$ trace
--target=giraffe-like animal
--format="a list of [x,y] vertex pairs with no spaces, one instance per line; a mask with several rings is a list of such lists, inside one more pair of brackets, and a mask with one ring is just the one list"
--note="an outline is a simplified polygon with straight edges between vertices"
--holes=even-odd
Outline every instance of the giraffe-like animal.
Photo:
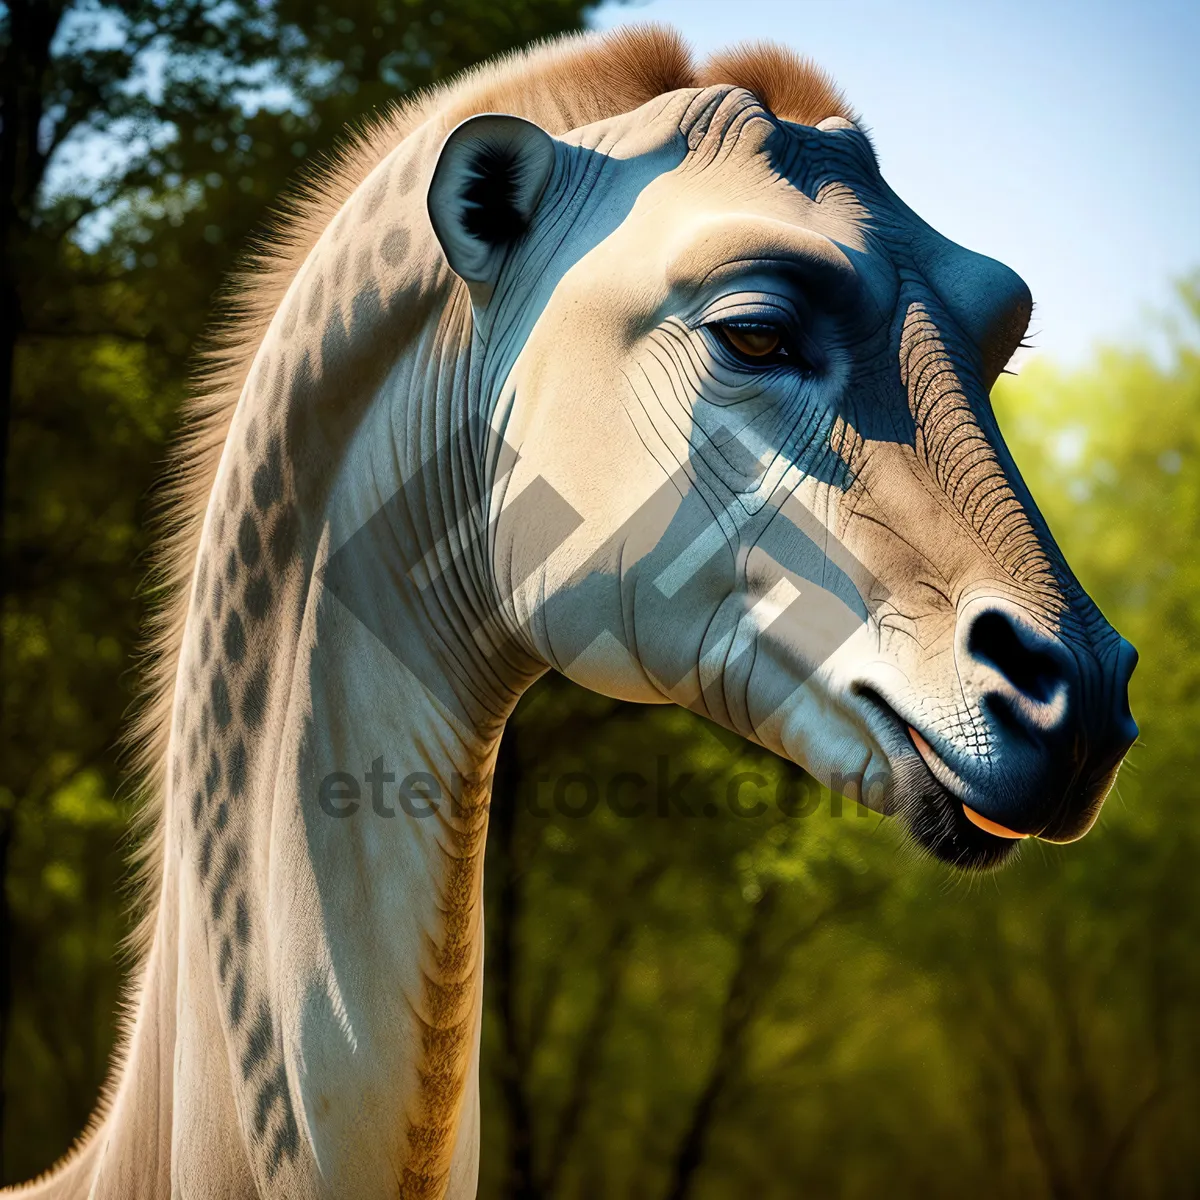
[[245,282],[246,304],[184,450],[173,555],[181,599],[160,630],[159,695],[144,728],[158,805],[148,857],[148,919],[124,1045],[100,1115],[64,1164],[18,1193],[34,1198],[471,1197],[477,1182],[482,941],[481,876],[491,774],[505,721],[523,690],[551,667],[590,688],[633,701],[684,704],[901,820],[917,844],[963,869],[998,864],[1028,835],[1067,842],[1087,831],[1136,732],[1126,698],[1134,656],[1074,581],[1004,447],[986,396],[1026,329],[1031,298],[1011,270],[942,239],[891,193],[851,109],[822,72],[775,47],[734,50],[697,67],[675,34],[646,29],[562,40],[470,73],[380,123],[303,199],[276,255]]

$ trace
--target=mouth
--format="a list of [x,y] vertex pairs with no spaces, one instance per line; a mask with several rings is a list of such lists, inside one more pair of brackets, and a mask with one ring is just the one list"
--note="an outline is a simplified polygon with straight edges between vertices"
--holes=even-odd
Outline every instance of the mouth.
[[[1032,835],[1014,831],[996,822],[977,812],[963,801],[960,801],[965,816],[975,826],[996,837],[1013,840],[1022,840]],[[912,742],[931,773],[936,775],[939,768],[945,766],[919,732],[909,724],[907,731]]]
[[886,731],[882,741],[892,767],[891,814],[902,819],[914,841],[939,860],[965,872],[994,870],[1012,858],[1021,841],[1030,836],[1004,827],[975,811],[947,784],[958,779],[917,730],[907,723],[879,694],[866,687],[859,693],[871,706]]

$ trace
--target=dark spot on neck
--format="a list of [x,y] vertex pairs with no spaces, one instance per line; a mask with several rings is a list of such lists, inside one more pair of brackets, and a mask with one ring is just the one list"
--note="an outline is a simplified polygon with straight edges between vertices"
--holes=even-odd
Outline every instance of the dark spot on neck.
[[277,434],[270,439],[265,459],[255,470],[252,482],[252,490],[255,503],[258,509],[264,512],[282,498],[282,486],[281,447],[280,439]]
[[287,504],[281,511],[276,519],[269,536],[269,547],[273,565],[278,569],[282,569],[293,555],[299,532],[299,523],[297,514],[293,505]]
[[214,921],[218,921],[222,916],[226,896],[241,862],[241,852],[236,842],[232,842],[227,848],[220,872],[214,884],[211,899],[211,913]]
[[221,768],[216,753],[212,751],[205,777],[205,787],[207,798],[211,800],[219,787],[221,776]]
[[408,230],[400,226],[395,226],[384,236],[380,249],[381,255],[386,263],[392,266],[398,265],[404,257],[409,246],[410,238]]
[[239,737],[234,743],[230,751],[227,764],[229,781],[229,789],[231,796],[235,798],[240,797],[245,787],[247,762],[245,744]]
[[269,609],[272,597],[271,587],[265,573],[259,572],[248,583],[245,592],[245,605],[248,616],[257,621],[262,619]]
[[249,939],[249,918],[247,904],[244,893],[238,895],[235,906],[235,935],[239,944],[245,946]]
[[231,1026],[235,1029],[239,1027],[244,1015],[246,983],[243,971],[239,969],[236,974],[231,991],[229,1013]]
[[223,674],[219,669],[213,677],[211,688],[211,695],[213,707],[213,715],[218,727],[223,729],[228,726],[232,718],[232,712],[227,685]]
[[261,557],[261,542],[256,522],[250,514],[246,513],[239,524],[238,537],[238,546],[241,557],[246,566],[252,568],[257,565]]
[[245,651],[245,639],[244,630],[240,615],[236,609],[231,609],[225,624],[223,634],[223,646],[226,657],[233,663],[239,663],[243,658]]
[[255,1069],[265,1062],[271,1045],[272,1037],[272,1028],[270,1014],[264,1002],[259,1008],[247,1040],[247,1044],[242,1060],[243,1078],[248,1079]]
[[242,703],[242,718],[250,729],[256,729],[262,722],[266,708],[268,689],[267,662],[262,662],[251,676],[244,691]]

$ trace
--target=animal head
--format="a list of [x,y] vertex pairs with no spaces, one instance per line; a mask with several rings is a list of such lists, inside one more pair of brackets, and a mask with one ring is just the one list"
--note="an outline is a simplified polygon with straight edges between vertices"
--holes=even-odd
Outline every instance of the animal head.
[[523,118],[487,114],[464,121],[447,138],[429,188],[429,214],[446,258],[471,293],[479,401],[491,435],[490,568],[497,607],[528,651],[590,689],[633,700],[680,703],[800,764],[824,781],[906,821],[916,839],[939,857],[966,867],[999,863],[1023,835],[1070,842],[1089,829],[1136,733],[1126,694],[1135,656],[1076,582],[1008,453],[989,404],[989,390],[1021,341],[1032,310],[1029,289],[1011,269],[948,241],[918,217],[883,181],[870,141],[828,90],[829,113],[807,125],[781,118],[749,89],[720,84],[668,93],[634,111],[555,137]]

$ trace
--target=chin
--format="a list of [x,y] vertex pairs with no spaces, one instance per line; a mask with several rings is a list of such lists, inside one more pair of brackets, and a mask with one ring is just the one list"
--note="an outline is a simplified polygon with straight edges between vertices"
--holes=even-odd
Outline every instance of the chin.
[[903,822],[915,843],[935,858],[957,869],[968,872],[984,872],[994,870],[1012,860],[1018,852],[1019,840],[999,837],[980,829],[967,818],[960,800],[936,779],[919,759],[908,756],[893,766],[890,812]]

